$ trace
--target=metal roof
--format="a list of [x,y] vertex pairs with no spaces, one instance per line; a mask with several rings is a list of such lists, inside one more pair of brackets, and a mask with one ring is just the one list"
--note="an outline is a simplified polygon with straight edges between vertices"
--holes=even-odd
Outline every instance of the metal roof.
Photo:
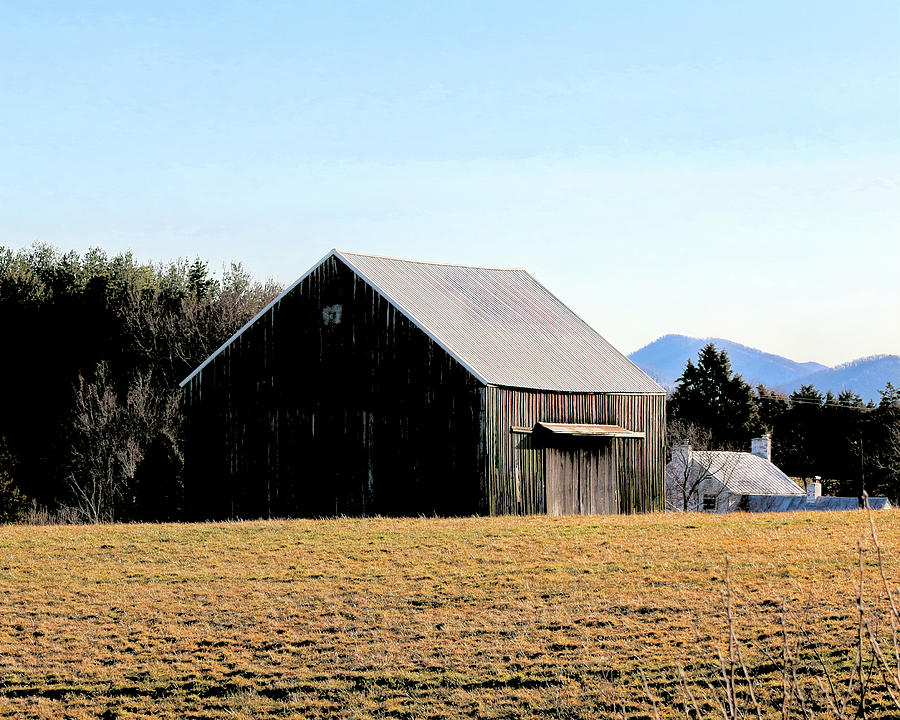
[[[691,454],[691,472],[714,477],[731,493],[743,495],[807,496],[801,488],[775,465],[762,457],[744,452],[693,450]],[[667,465],[667,472],[672,472],[677,461],[674,460]]]
[[516,268],[491,268],[431,263],[336,251],[332,252],[466,367],[485,384],[519,388],[579,392],[664,393],[664,389],[604,339],[525,270]]
[[422,262],[332,250],[257,314],[180,383],[182,387],[269,310],[326,261],[335,256],[486,385],[569,392],[662,393],[664,389],[590,327],[526,271],[519,268],[492,268]]
[[645,432],[630,431],[623,427],[614,425],[583,424],[565,423],[537,422],[534,427],[534,432],[542,429],[553,434],[573,436],[578,436],[644,439]]
[[[792,497],[764,495],[748,495],[742,501],[740,509],[750,512],[780,512],[803,511],[833,511],[856,510],[860,509],[859,498],[853,497],[821,496],[812,501],[808,500],[806,496]],[[881,497],[868,498],[868,507],[874,510],[891,509],[891,504],[887,498]]]

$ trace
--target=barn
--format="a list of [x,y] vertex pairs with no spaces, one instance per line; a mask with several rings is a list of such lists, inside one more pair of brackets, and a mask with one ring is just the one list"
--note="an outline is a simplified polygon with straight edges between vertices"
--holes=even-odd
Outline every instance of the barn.
[[[185,445],[185,499],[189,516],[206,519],[340,515],[636,513],[665,509],[664,450],[665,391],[524,270],[420,262],[332,250],[182,381],[187,419]],[[627,312],[625,301],[609,298],[609,312]]]

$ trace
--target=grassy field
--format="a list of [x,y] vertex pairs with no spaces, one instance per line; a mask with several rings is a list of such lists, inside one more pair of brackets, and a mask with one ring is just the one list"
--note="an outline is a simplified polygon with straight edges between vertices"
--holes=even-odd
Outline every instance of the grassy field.
[[[656,699],[661,717],[684,717],[677,674],[681,665],[703,709],[716,686],[717,647],[727,652],[728,630],[724,596],[725,558],[729,556],[736,632],[762,704],[781,707],[781,606],[786,602],[788,630],[805,676],[823,664],[842,681],[851,673],[857,638],[856,579],[857,541],[863,539],[869,603],[877,607],[877,568],[865,513],[802,513],[775,515],[664,515],[629,517],[423,519],[352,519],[181,525],[121,525],[92,527],[0,527],[0,717],[92,718],[449,717],[620,717],[623,703],[630,717],[654,717],[648,698]],[[876,514],[887,577],[900,580],[900,512]],[[890,717],[881,679],[874,677],[869,716]],[[811,718],[825,711],[811,700]]]

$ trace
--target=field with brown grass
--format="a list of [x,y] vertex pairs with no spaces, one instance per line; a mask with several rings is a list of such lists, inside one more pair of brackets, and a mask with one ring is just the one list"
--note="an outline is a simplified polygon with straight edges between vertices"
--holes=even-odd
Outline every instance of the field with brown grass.
[[[890,645],[878,566],[866,514],[856,512],[767,515],[661,515],[630,517],[415,519],[349,519],[178,525],[0,527],[0,717],[70,718],[481,717],[684,717],[689,689],[702,713],[718,712],[715,697],[724,697],[717,649],[729,664],[724,561],[729,556],[734,629],[762,711],[780,710],[784,690],[782,604],[791,659],[807,707],[796,700],[792,716],[828,716],[819,682],[847,683],[858,650],[857,541],[862,539],[867,617]],[[900,512],[875,514],[888,581],[900,581]],[[865,645],[868,717],[893,717],[885,680]],[[742,705],[751,703],[745,687],[734,692]]]

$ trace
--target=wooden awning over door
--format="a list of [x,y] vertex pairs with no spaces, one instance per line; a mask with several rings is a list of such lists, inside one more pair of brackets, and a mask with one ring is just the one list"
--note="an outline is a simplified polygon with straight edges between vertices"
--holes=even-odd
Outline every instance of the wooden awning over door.
[[511,432],[518,433],[525,433],[544,434],[560,436],[577,437],[610,438],[621,438],[644,439],[645,432],[631,431],[621,426],[615,425],[587,424],[538,422],[532,427],[511,426]]

